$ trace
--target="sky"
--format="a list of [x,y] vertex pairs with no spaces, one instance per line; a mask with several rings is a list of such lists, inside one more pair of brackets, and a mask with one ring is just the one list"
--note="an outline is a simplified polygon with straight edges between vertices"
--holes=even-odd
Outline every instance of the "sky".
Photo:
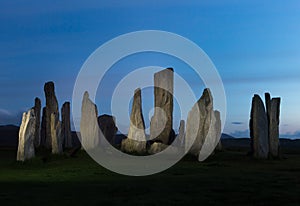
[[[33,106],[35,96],[42,98],[42,104],[45,104],[43,89],[44,82],[55,81],[56,91],[60,106],[66,101],[71,101],[74,84],[77,76],[83,64],[93,51],[106,42],[122,34],[142,30],[162,30],[178,34],[191,40],[204,50],[213,62],[221,77],[224,85],[227,101],[227,118],[225,123],[224,132],[237,137],[249,137],[248,128],[252,95],[257,94],[264,98],[264,92],[270,92],[273,97],[282,97],[280,125],[281,137],[300,138],[300,31],[300,2],[296,0],[283,2],[274,0],[256,1],[223,0],[217,1],[183,1],[179,0],[151,1],[142,0],[120,1],[112,0],[108,1],[94,0],[48,0],[42,1],[26,0],[0,1],[0,124],[14,124],[19,125],[21,121],[21,113]],[[133,56],[123,60],[110,71],[104,91],[109,91],[118,79],[134,68],[142,66],[153,65],[170,66],[180,74],[184,74],[187,67],[175,59],[167,56],[156,54],[145,54],[141,57]],[[145,122],[149,124],[148,115],[151,111],[151,105],[144,103],[153,101],[150,97],[153,90],[147,88],[142,91]],[[100,114],[109,113],[109,95],[99,94],[96,100]],[[192,86],[198,99],[204,88],[201,80],[198,81],[187,71],[185,77]],[[180,123],[175,113],[174,128]],[[129,110],[125,104],[124,109]]]

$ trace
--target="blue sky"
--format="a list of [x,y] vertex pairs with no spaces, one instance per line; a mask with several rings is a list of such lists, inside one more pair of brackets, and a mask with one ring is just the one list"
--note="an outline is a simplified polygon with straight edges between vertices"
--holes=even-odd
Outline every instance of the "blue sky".
[[[208,55],[214,63],[224,82],[227,100],[227,119],[224,132],[233,134],[237,136],[248,136],[248,124],[252,94],[257,93],[262,96],[266,90],[273,96],[278,96],[282,97],[280,130],[282,135],[291,138],[300,137],[300,97],[299,93],[300,83],[300,2],[293,0],[287,2],[279,1],[240,1],[236,0],[212,1],[181,1],[177,0],[155,1],[136,0],[126,1],[99,1],[59,0],[49,1],[17,0],[15,1],[0,1],[0,108],[0,124],[18,124],[20,120],[20,113],[31,107],[35,96],[41,97],[44,104],[43,86],[46,81],[53,80],[56,84],[56,92],[61,106],[64,100],[70,101],[72,97],[72,92],[76,77],[82,65],[86,59],[94,50],[107,41],[122,34],[139,30],[163,30],[179,34],[191,40],[200,46]],[[181,63],[174,63],[174,71],[183,72],[183,67],[177,68]],[[172,66],[168,59],[160,58],[160,63]],[[104,105],[99,111],[104,114],[107,110]],[[199,82],[199,89],[198,96],[203,91]],[[155,55],[148,58],[148,62],[152,59],[157,59]],[[99,104],[106,101],[99,99]],[[188,79],[193,82],[191,75]]]

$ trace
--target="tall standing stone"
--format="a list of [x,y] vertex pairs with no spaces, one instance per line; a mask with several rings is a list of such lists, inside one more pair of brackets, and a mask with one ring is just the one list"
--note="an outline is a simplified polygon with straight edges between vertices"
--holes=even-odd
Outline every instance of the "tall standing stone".
[[268,121],[269,119],[269,145],[270,155],[273,157],[278,157],[279,155],[279,125],[280,119],[279,121],[280,113],[280,103],[281,99],[279,98],[272,98],[270,105],[269,116]]
[[128,138],[123,140],[121,146],[121,150],[124,151],[132,153],[133,152],[142,153],[146,152],[146,144],[145,125],[142,110],[141,89],[139,88],[135,90],[134,95],[131,113],[130,118],[130,127],[128,133]]
[[[213,111],[213,101],[212,96],[210,91],[207,87],[203,92],[203,93],[200,99],[195,104],[191,110],[188,114],[186,129],[186,142],[185,146],[187,151],[191,144],[192,145],[189,151],[189,153],[194,154],[192,155],[198,156],[201,149],[203,145],[211,124],[211,118]],[[196,141],[192,142],[193,138],[195,135],[195,140]]]
[[172,68],[169,68],[156,73],[155,72],[154,79],[154,92],[155,106],[154,115],[151,119],[150,128],[150,139],[160,142],[164,144],[168,144],[171,134],[172,136],[173,116],[173,92],[174,76],[174,72]]
[[36,120],[35,129],[34,144],[35,148],[38,148],[40,146],[41,142],[41,120],[40,122],[41,114],[41,100],[39,98],[35,98],[35,104],[33,108],[35,113]]
[[81,142],[84,148],[87,150],[93,149],[99,145],[100,139],[99,141],[100,135],[100,131],[97,118],[98,116],[97,106],[89,99],[89,95],[88,92],[85,92],[83,98],[82,102],[81,115],[80,127],[81,137]]
[[65,102],[62,107],[61,110],[62,121],[61,126],[61,135],[63,140],[63,144],[65,148],[72,148],[73,144],[72,139],[71,129],[70,118],[70,102]]
[[62,154],[63,151],[62,142],[63,144],[62,140],[63,140],[61,136],[61,122],[56,120],[56,114],[54,113],[53,112],[50,116],[50,121],[51,139],[52,143],[51,141],[52,154]]
[[118,130],[118,129],[115,122],[116,122],[115,117],[114,117],[110,115],[105,114],[98,117],[98,123],[103,135],[111,145],[114,145],[115,143],[115,136]]
[[269,150],[268,126],[268,121],[264,105],[261,99],[258,95],[254,95],[252,102],[251,114],[250,123],[250,133],[252,152],[254,157],[264,159],[268,158]]
[[46,119],[45,117],[46,123],[45,133],[46,139],[46,148],[51,149],[52,147],[52,138],[51,134],[57,133],[53,131],[51,131],[51,114],[55,115],[54,116],[54,120],[53,124],[56,125],[59,120],[59,115],[58,104],[57,99],[55,95],[55,90],[54,83],[52,82],[48,82],[44,85],[44,89],[46,100]]
[[17,155],[17,161],[25,161],[25,160],[33,158],[35,156],[34,141],[35,136],[36,122],[35,111],[32,109],[27,112],[23,113],[22,121],[19,132],[19,139]]

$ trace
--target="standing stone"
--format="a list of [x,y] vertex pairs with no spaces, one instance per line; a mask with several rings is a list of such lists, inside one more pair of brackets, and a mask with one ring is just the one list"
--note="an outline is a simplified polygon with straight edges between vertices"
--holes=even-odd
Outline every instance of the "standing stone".
[[139,88],[135,90],[134,95],[131,113],[130,118],[130,127],[128,133],[128,138],[123,140],[121,144],[121,150],[127,152],[131,153],[135,152],[140,153],[145,153],[146,151],[146,144],[145,125],[142,110],[141,89]]
[[[211,118],[213,111],[213,101],[212,96],[210,91],[208,88],[204,89],[203,93],[200,99],[195,104],[191,110],[188,114],[186,129],[186,138],[185,143],[186,151],[191,147],[189,151],[192,155],[198,156],[201,149],[203,145],[209,130],[211,123]],[[192,142],[194,136],[196,136],[194,142]]]
[[70,118],[70,102],[65,102],[62,107],[61,110],[62,121],[61,132],[62,138],[64,143],[63,144],[65,148],[72,148],[73,144],[72,139],[71,129]]
[[63,151],[61,133],[61,122],[56,119],[57,118],[55,113],[53,113],[49,116],[51,117],[50,121],[51,120],[50,124],[51,136],[52,144],[51,142],[52,154],[62,154]]
[[115,143],[115,136],[118,130],[115,123],[116,122],[115,117],[114,117],[110,115],[105,114],[98,117],[98,123],[101,130],[104,136],[111,145],[114,145]]
[[45,117],[46,123],[45,131],[46,141],[46,148],[50,149],[52,146],[52,139],[51,134],[56,133],[56,131],[51,131],[51,113],[52,115],[53,113],[55,122],[52,124],[56,125],[59,120],[59,116],[58,105],[57,99],[55,95],[55,90],[54,83],[52,82],[47,82],[44,87],[44,89],[46,100],[46,119]]
[[154,79],[154,92],[155,106],[154,115],[151,119],[150,130],[150,139],[158,142],[162,142],[164,144],[168,144],[171,134],[172,136],[173,116],[173,92],[174,76],[174,72],[172,68],[169,68],[156,73],[155,72]]
[[87,150],[93,149],[97,147],[100,141],[99,142],[100,135],[100,131],[97,119],[98,115],[97,106],[89,99],[89,95],[88,92],[85,92],[83,98],[81,112],[80,130],[81,134],[81,142],[83,147]]
[[271,157],[278,157],[279,155],[279,125],[280,119],[279,121],[280,113],[280,103],[281,99],[279,98],[272,98],[270,105],[269,116],[268,121],[269,119],[269,148]]
[[41,139],[40,146],[41,146],[45,147],[46,145],[46,107],[43,107],[42,114],[41,129]]
[[207,122],[208,126],[209,124],[207,135],[205,138],[205,141],[202,148],[199,153],[198,159],[199,161],[203,161],[211,154],[215,151],[215,149],[219,142],[221,134],[221,125],[220,112],[218,111],[211,111],[211,122]]
[[254,95],[253,99],[252,100],[251,117],[250,122],[250,135],[251,141],[252,153],[255,158],[259,158],[264,159],[268,158],[269,150],[268,129],[268,121],[264,105],[261,99],[258,95]]
[[34,141],[35,136],[36,122],[35,111],[32,109],[27,112],[23,113],[22,121],[19,132],[19,139],[17,157],[17,161],[24,161],[32,158],[35,156]]
[[41,124],[40,120],[41,114],[41,100],[39,98],[35,98],[35,104],[33,108],[35,113],[36,120],[35,129],[34,144],[35,148],[38,148],[40,146],[41,142]]

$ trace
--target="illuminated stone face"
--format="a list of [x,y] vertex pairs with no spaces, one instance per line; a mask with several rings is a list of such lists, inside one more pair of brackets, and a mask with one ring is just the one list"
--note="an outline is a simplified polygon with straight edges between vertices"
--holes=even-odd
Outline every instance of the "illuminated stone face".
[[100,131],[97,118],[98,114],[97,107],[89,98],[89,96],[88,92],[85,92],[84,95],[82,102],[81,115],[80,130],[82,139],[81,142],[83,146],[86,150],[93,149],[98,146],[99,143]]
[[23,113],[22,121],[19,132],[19,141],[17,155],[17,161],[24,161],[32,158],[35,156],[34,141],[35,134],[36,120],[34,109],[32,109],[27,112]]
[[57,121],[56,116],[53,112],[50,116],[51,117],[50,120],[51,138],[52,143],[51,141],[52,154],[62,154],[63,152],[62,142],[61,131],[61,122],[59,121]]
[[142,112],[142,106],[141,91],[139,88],[135,90],[134,95],[132,109],[130,117],[130,127],[128,133],[128,138],[122,141],[121,150],[127,152],[131,153],[135,152],[140,153],[145,153],[146,151],[146,144],[145,125],[144,120]]
[[150,139],[158,142],[162,142],[164,144],[169,144],[170,136],[172,134],[173,118],[173,101],[174,77],[174,73],[173,69],[169,68],[156,73],[155,72],[154,79],[154,95],[155,105],[154,114],[151,119],[150,130]]
[[[213,111],[213,102],[210,90],[209,89],[205,89],[201,97],[195,104],[191,110],[188,115],[187,121],[186,132],[186,145],[191,145],[192,143],[192,146],[189,151],[192,155],[198,156],[201,149],[204,143],[210,128]],[[190,137],[194,134],[197,134],[195,141],[193,143]]]

